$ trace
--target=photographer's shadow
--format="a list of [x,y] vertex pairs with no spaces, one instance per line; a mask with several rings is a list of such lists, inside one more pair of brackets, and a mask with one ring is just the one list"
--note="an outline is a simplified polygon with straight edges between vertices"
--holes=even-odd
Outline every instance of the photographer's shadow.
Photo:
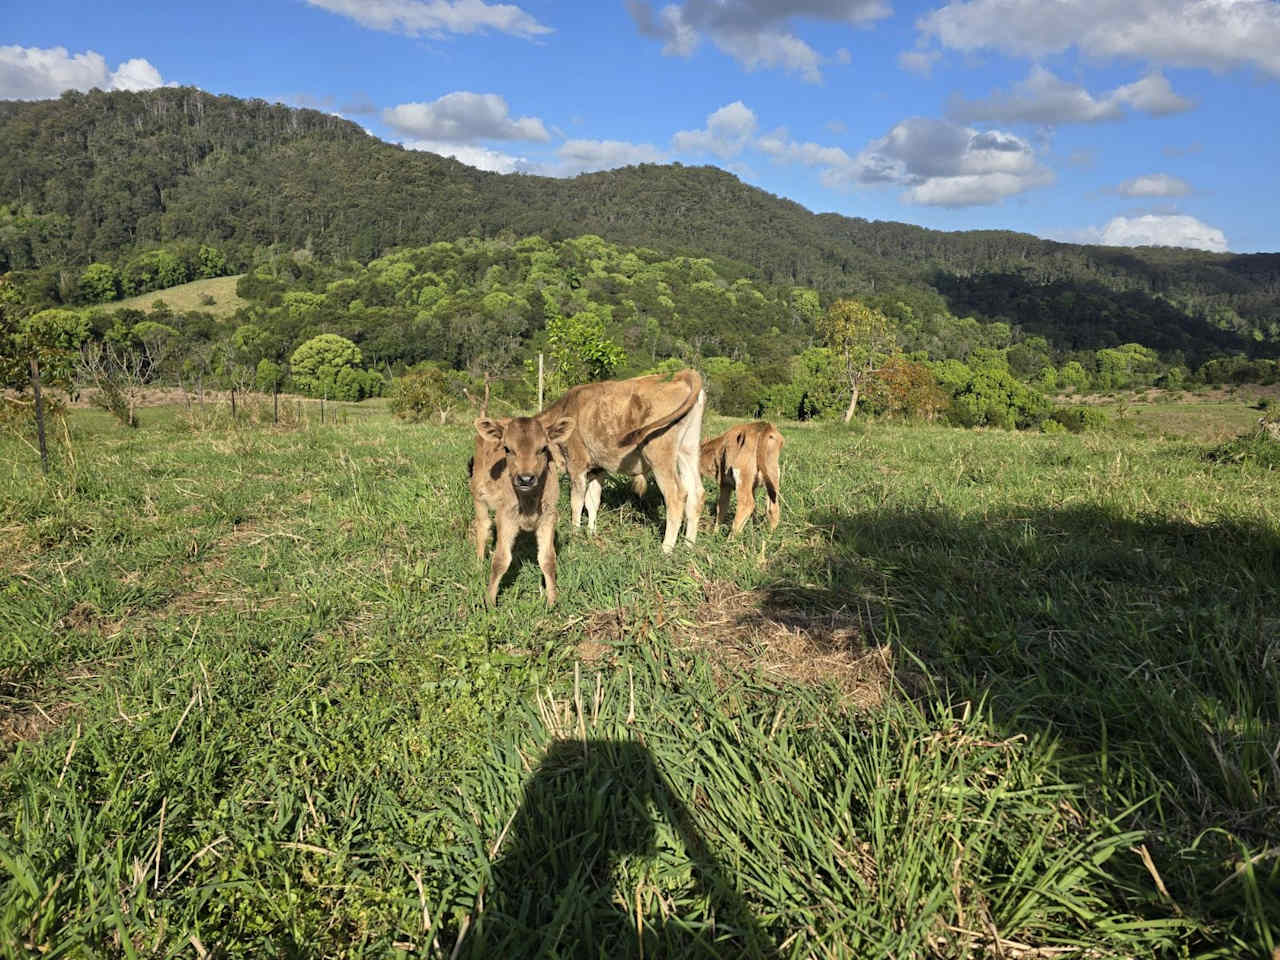
[[[778,953],[707,846],[682,800],[675,794],[644,744],[621,740],[555,740],[523,788],[522,801],[505,834],[460,955],[474,957],[636,957],[775,958]],[[669,828],[674,847],[663,845],[661,823]]]

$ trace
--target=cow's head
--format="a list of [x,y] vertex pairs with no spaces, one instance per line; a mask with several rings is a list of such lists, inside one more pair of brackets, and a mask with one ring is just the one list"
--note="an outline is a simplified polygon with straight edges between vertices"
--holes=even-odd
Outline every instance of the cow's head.
[[573,418],[564,417],[545,427],[536,417],[518,417],[508,420],[498,421],[487,418],[476,419],[475,426],[478,434],[483,438],[501,444],[506,455],[506,468],[517,493],[528,493],[538,486],[552,460],[561,461],[557,447],[567,439],[576,424]]

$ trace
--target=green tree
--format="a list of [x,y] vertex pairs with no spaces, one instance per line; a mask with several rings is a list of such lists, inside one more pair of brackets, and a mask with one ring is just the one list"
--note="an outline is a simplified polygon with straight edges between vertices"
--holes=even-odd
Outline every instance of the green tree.
[[324,395],[335,396],[338,378],[343,369],[358,367],[363,360],[361,351],[352,341],[335,334],[321,334],[303,343],[294,352],[291,358],[292,379],[303,391],[311,395]]
[[109,264],[98,262],[89,265],[80,276],[80,289],[83,296],[89,303],[103,303],[113,301],[120,296],[120,276],[114,267]]
[[279,390],[284,385],[285,373],[284,368],[279,364],[264,357],[257,365],[255,375],[255,384],[258,390],[264,393],[273,393]]
[[127,294],[137,294],[165,288],[184,283],[188,278],[184,264],[172,253],[165,250],[151,250],[138,255],[127,263],[121,274],[122,286]]
[[32,356],[39,362],[42,382],[63,386],[69,386],[80,347],[89,339],[91,330],[87,318],[77,311],[55,308],[41,311],[19,321],[13,343],[16,353],[15,359],[20,369],[16,374],[19,378],[18,386],[29,378],[29,363]]
[[577,313],[567,317],[555,316],[547,322],[547,342],[553,365],[553,374],[557,386],[562,390],[575,385],[609,378],[625,362],[624,350],[607,336],[604,319],[598,308]]
[[222,276],[228,273],[226,256],[221,250],[208,245],[202,244],[199,249],[198,256],[198,278],[210,278]]
[[869,378],[877,372],[888,358],[898,351],[892,322],[882,313],[856,300],[842,299],[832,303],[818,323],[818,329],[835,355],[850,395],[850,400],[843,419],[847,424],[854,416],[861,391]]

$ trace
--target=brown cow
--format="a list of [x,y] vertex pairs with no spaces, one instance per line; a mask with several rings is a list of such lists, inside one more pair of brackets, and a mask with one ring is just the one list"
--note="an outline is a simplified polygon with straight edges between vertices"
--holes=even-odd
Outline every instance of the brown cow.
[[702,475],[716,481],[719,487],[716,515],[717,525],[726,522],[731,491],[736,487],[737,505],[730,536],[738,534],[753,514],[755,504],[754,489],[763,484],[769,497],[767,512],[770,529],[776,529],[780,516],[779,494],[780,488],[779,452],[785,441],[782,435],[774,425],[765,420],[734,427],[720,436],[703,441],[700,453],[700,471]]
[[588,515],[588,531],[594,535],[602,489],[600,475],[606,471],[637,476],[652,471],[666,503],[666,528],[663,543],[664,553],[673,550],[683,520],[687,542],[695,542],[703,495],[698,470],[698,453],[705,396],[700,375],[691,369],[671,375],[652,375],[620,381],[604,381],[575,386],[538,416],[545,422],[568,416],[577,423],[565,446],[571,489],[571,513],[574,525],[579,527],[584,504]]
[[489,605],[496,603],[499,582],[511,563],[511,549],[519,531],[534,531],[537,539],[538,562],[544,577],[548,607],[557,600],[555,534],[562,455],[558,448],[575,427],[572,418],[560,418],[547,427],[537,418],[521,417],[498,420],[483,417],[476,420],[475,452],[469,467],[475,514],[473,529],[477,558],[482,561],[491,526],[490,511],[495,515],[497,531],[487,595]]

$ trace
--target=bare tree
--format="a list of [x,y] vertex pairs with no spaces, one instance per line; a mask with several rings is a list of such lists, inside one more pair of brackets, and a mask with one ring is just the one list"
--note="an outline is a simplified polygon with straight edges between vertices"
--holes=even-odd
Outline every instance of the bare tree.
[[90,341],[82,346],[77,366],[77,379],[90,384],[97,390],[90,400],[93,404],[108,411],[125,425],[131,427],[137,427],[136,409],[140,403],[149,363],[145,351],[125,346],[119,346],[108,341],[96,342]]

